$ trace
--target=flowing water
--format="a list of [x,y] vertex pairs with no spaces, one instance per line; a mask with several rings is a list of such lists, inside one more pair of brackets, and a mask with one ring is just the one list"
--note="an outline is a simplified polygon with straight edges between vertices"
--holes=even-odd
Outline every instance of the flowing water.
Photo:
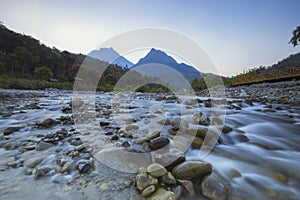
[[[76,126],[70,123],[64,123],[63,117],[69,117],[73,114],[61,111],[63,107],[67,107],[73,93],[64,91],[34,91],[0,90],[0,104],[0,199],[137,199],[141,198],[134,186],[125,184],[134,177],[134,174],[120,172],[95,161],[96,169],[87,174],[81,174],[76,170],[66,173],[61,173],[57,161],[62,158],[70,159],[70,152],[78,145],[73,143],[76,131]],[[300,108],[283,105],[255,103],[251,106],[239,100],[229,99],[234,106],[236,102],[242,102],[241,111],[227,105],[226,115],[220,117],[225,117],[226,124],[234,130],[221,135],[222,142],[216,145],[204,160],[212,164],[214,172],[220,174],[229,185],[228,199],[299,199],[300,193],[300,116],[299,118]],[[177,99],[167,98],[163,100],[159,99],[162,94],[117,94],[118,103],[114,102],[115,110],[111,111],[112,104],[111,99],[116,95],[111,93],[96,93],[97,121],[105,120],[113,124],[114,119],[120,121],[114,125],[123,126],[122,122],[131,119],[143,130],[156,129],[151,122],[160,120],[162,115],[168,119],[178,116],[187,117],[196,112],[204,112],[209,114],[211,108],[205,107],[203,103],[199,103],[200,108],[186,105],[186,110],[182,111],[182,105],[178,104]],[[42,136],[60,131],[63,128],[74,135],[60,140],[50,148],[40,151],[28,148],[40,142]],[[57,123],[49,128],[39,128],[34,125],[48,118],[56,119]],[[200,160],[199,149],[189,149],[186,153],[186,160]],[[42,159],[31,171],[24,167],[26,161],[38,157]],[[35,177],[37,167],[51,167],[50,171],[46,176],[39,178]],[[9,127],[22,127],[7,136],[1,133]],[[86,152],[80,154],[80,159],[92,159],[91,155]],[[169,127],[165,126],[161,128],[161,132],[167,134]],[[197,196],[193,199],[206,199],[197,192]],[[186,194],[182,199],[191,199]],[[113,115],[117,108],[118,116]],[[105,132],[114,130],[113,127]],[[16,163],[15,167],[10,163]],[[180,95],[179,99],[185,97]]]

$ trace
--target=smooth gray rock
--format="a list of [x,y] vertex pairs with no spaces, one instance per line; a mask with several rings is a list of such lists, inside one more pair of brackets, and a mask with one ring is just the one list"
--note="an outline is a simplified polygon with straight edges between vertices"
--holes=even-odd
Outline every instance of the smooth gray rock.
[[189,179],[197,177],[202,177],[212,172],[212,165],[209,163],[201,161],[187,161],[177,165],[177,166],[173,168],[172,173],[176,179]]

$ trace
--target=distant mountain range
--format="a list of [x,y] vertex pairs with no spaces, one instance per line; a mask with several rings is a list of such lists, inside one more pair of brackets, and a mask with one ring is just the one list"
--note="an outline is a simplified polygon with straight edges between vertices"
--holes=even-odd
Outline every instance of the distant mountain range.
[[121,67],[126,67],[131,68],[133,65],[133,63],[132,63],[122,56],[111,47],[109,48],[101,48],[98,50],[94,50],[92,51],[87,55],[93,58],[108,62],[108,63],[117,65]]
[[[202,79],[201,73],[195,69],[195,68],[184,63],[177,63],[175,59],[168,55],[163,51],[152,48],[149,52],[145,57],[140,59],[137,64],[133,64],[121,55],[112,48],[101,48],[98,50],[94,50],[87,55],[100,60],[106,61],[112,64],[116,64],[123,67],[127,67],[130,69],[135,70],[144,75],[155,77],[160,79],[164,79],[166,82],[166,79],[174,79],[174,76],[170,77],[170,70],[177,70],[174,73],[178,72],[186,78],[190,82],[196,78],[200,80]],[[141,71],[140,66],[144,66],[147,65],[147,68],[143,67]],[[164,70],[161,69],[164,68]]]

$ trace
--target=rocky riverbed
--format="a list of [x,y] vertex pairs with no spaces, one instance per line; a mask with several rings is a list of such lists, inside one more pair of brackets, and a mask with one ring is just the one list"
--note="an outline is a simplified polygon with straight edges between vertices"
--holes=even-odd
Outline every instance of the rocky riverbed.
[[[226,96],[234,98],[241,98],[259,102],[264,103],[290,104],[300,106],[300,80],[294,80],[292,81],[288,81],[271,83],[267,83],[253,84],[249,86],[245,85],[233,87],[226,87]],[[210,96],[209,90],[204,90],[197,95],[201,96]]]
[[300,165],[299,106],[299,81],[228,88],[224,99],[217,99],[217,104],[213,103],[205,91],[199,96],[162,94],[122,93],[96,93],[92,107],[84,96],[72,99],[72,93],[67,91],[36,91],[0,90],[0,193],[1,199],[159,199],[298,199],[300,192],[300,177],[298,171]]

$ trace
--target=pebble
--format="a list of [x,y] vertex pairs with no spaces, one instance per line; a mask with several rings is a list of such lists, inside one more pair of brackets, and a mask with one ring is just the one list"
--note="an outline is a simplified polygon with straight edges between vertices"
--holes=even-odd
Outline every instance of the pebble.
[[188,129],[187,133],[193,136],[195,136],[200,137],[204,139],[208,131],[208,128],[204,127],[199,127],[195,129],[194,128]]
[[76,163],[77,168],[80,173],[86,173],[92,169],[92,164],[90,160],[82,160],[84,159],[80,160]]
[[133,124],[131,125],[127,125],[125,129],[127,131],[138,130],[139,128],[139,126]]
[[149,186],[142,191],[141,195],[144,197],[146,197],[150,195],[155,191],[156,187],[154,185],[150,185],[152,186]]
[[87,148],[86,147],[84,144],[82,144],[80,145],[75,147],[76,152],[77,151],[81,151]]
[[4,135],[8,135],[14,133],[12,132],[17,132],[18,131],[22,128],[24,127],[9,127],[5,129],[3,133]]
[[111,137],[111,140],[118,140],[119,138],[119,136],[117,135],[115,135]]
[[177,200],[181,199],[182,196],[184,191],[183,187],[179,185],[179,186],[176,187],[172,189],[172,190],[176,196],[176,198]]
[[35,174],[34,172],[35,179],[38,179],[44,176],[47,176],[48,174],[52,169],[49,167],[43,167],[35,169]]
[[36,147],[36,145],[31,145],[29,146],[24,146],[24,150],[29,151],[34,150]]
[[222,120],[222,119],[217,117],[213,117],[211,120],[213,124],[218,125],[223,125],[224,124],[224,120]]
[[45,150],[54,146],[53,144],[48,143],[41,141],[41,143],[40,141],[36,147],[36,150],[39,151]]
[[157,122],[157,123],[161,125],[171,125],[171,123],[170,119],[163,119]]
[[122,144],[123,147],[127,148],[131,146],[129,142],[128,141],[124,141]]
[[49,118],[39,123],[36,124],[40,127],[46,127],[44,128],[48,127],[52,127],[50,126],[54,125],[55,121],[53,119]]
[[27,160],[24,162],[24,166],[28,168],[33,168],[37,166],[43,159],[40,157],[35,157],[31,158]]
[[187,161],[177,165],[177,166],[173,168],[172,173],[176,179],[189,179],[197,177],[202,177],[212,172],[212,165],[209,163],[202,161]]
[[[73,163],[69,162],[67,162],[64,164],[63,165],[60,171],[62,173],[73,171],[72,169],[72,166],[75,166],[71,164]],[[73,167],[74,170],[76,168],[74,167]]]
[[147,134],[147,139],[150,140],[152,140],[160,136],[161,132],[159,131],[154,131],[154,132],[148,135]]
[[168,191],[162,188],[158,188],[155,192],[148,197],[148,200],[175,200],[176,198],[176,196],[174,192],[170,191]]
[[153,177],[146,173],[141,173],[143,174],[138,174],[136,177],[136,182],[137,188],[141,191],[142,191],[147,187],[151,185],[157,185],[158,181],[158,179]]
[[200,137],[195,137],[194,136],[193,141],[191,145],[192,149],[200,149],[202,145],[204,140]]
[[151,141],[149,145],[150,149],[153,150],[157,150],[161,148],[162,148],[170,143],[169,139],[166,137],[159,137],[157,138],[156,138],[152,140]]
[[146,173],[147,171],[148,170],[144,167],[140,167],[138,170],[138,173],[142,174],[140,173]]
[[232,131],[233,129],[230,127],[226,125],[224,125],[222,129],[222,133],[228,133]]
[[197,113],[193,115],[194,122],[195,124],[204,125],[209,125],[209,121],[210,121],[208,117],[205,113],[201,112]]
[[100,189],[103,190],[107,190],[108,188],[108,183],[103,183],[100,185]]
[[180,117],[176,117],[171,121],[172,129],[176,131],[180,129],[184,130],[188,129],[189,125],[187,121]]
[[187,191],[189,195],[194,196],[195,196],[195,191],[194,186],[192,182],[188,180],[177,180],[178,183]]
[[146,137],[141,137],[143,138],[139,138],[135,140],[135,143],[138,144],[142,144],[151,140]]
[[166,169],[161,164],[157,163],[154,163],[150,165],[147,168],[147,172],[153,177],[161,177],[167,174],[168,173]]
[[271,173],[271,178],[273,178],[273,179],[281,182],[285,184],[288,184],[289,180],[289,179],[286,175],[279,173]]
[[12,142],[8,142],[2,147],[7,150],[11,150],[15,148],[16,146],[16,144]]
[[125,181],[124,185],[125,185],[126,188],[130,187],[132,185],[132,181]]
[[226,181],[217,175],[215,174],[211,174],[213,175],[206,176],[202,181],[200,188],[203,195],[211,199],[223,200],[227,199],[229,186],[230,185],[223,183],[226,182]]
[[84,103],[84,101],[80,98],[75,98],[69,103],[71,107],[79,107],[83,105]]
[[16,168],[18,166],[19,162],[15,161],[13,162],[11,162],[7,163],[8,168],[9,167]]
[[251,106],[253,106],[253,102],[249,99],[247,99],[246,98],[245,103]]
[[172,174],[173,173],[169,172],[165,175],[161,177],[163,178],[161,178],[163,182],[163,183],[167,184],[172,185],[176,184],[176,180]]
[[174,169],[172,168],[181,163],[185,161],[185,156],[181,153],[176,153],[169,152],[162,154],[158,154],[154,156],[155,162],[159,163],[164,166],[169,170]]
[[246,142],[250,141],[248,137],[246,135],[242,134],[236,134],[232,137],[235,142]]
[[237,178],[242,176],[240,172],[234,169],[231,169],[229,172],[229,176],[232,178]]
[[101,121],[100,124],[100,126],[108,126],[110,123],[111,122]]
[[81,154],[77,151],[74,151],[72,154],[73,159],[74,158],[79,156]]

